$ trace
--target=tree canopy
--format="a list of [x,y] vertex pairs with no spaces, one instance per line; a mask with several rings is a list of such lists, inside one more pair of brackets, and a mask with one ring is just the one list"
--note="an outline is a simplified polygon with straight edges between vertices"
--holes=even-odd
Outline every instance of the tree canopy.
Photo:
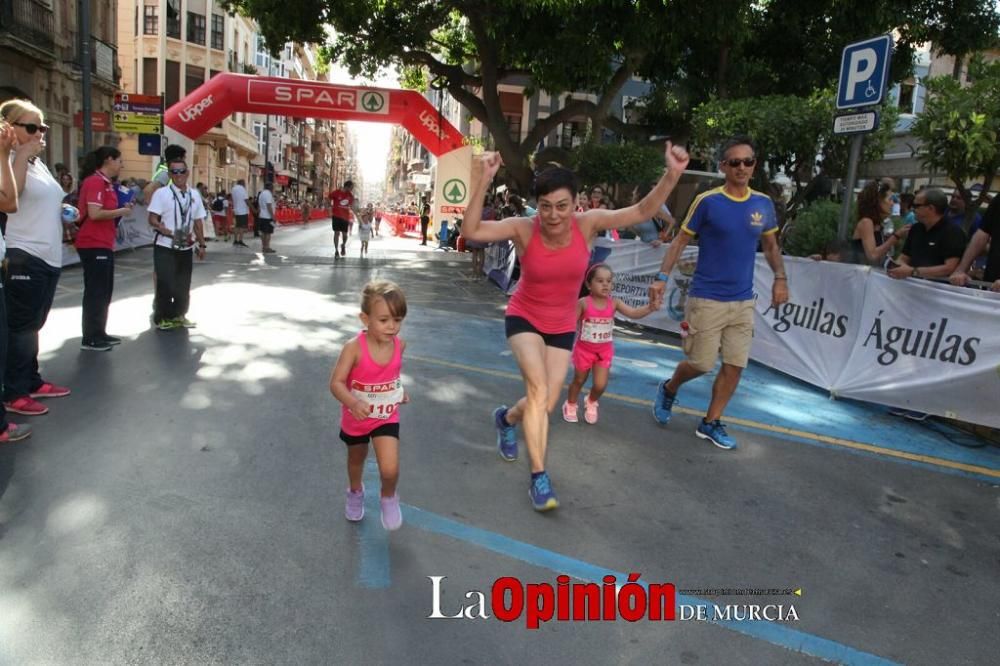
[[[971,83],[964,88],[954,78],[946,76],[934,77],[926,82],[929,95],[923,112],[917,119],[912,130],[922,143],[920,153],[924,166],[934,171],[946,173],[967,203],[975,203],[968,208],[970,218],[984,201],[994,176],[1000,168],[1000,61],[986,63],[980,57],[970,61],[969,70]],[[973,202],[972,193],[965,183],[978,179],[983,186],[977,200]]]
[[[933,36],[946,52],[958,52],[964,43],[987,43],[996,39],[997,9],[994,0],[770,0],[717,0],[710,5],[697,0],[222,0],[223,6],[256,19],[269,46],[276,51],[288,40],[322,45],[328,57],[341,63],[353,74],[371,76],[383,67],[395,67],[406,73],[409,83],[444,89],[487,127],[513,178],[524,187],[530,180],[529,158],[541,140],[562,122],[584,118],[591,123],[590,139],[601,141],[605,127],[622,136],[641,140],[662,132],[684,138],[690,129],[691,111],[703,102],[781,94],[806,98],[835,82],[843,45],[894,30],[897,36],[891,80],[898,81],[911,73],[913,46]],[[505,81],[525,85],[527,94],[542,90],[563,101],[561,109],[528,128],[527,136],[510,136],[497,85]],[[626,125],[608,112],[622,86],[634,75],[652,83],[641,126]],[[975,17],[972,22],[956,14],[957,7]]]

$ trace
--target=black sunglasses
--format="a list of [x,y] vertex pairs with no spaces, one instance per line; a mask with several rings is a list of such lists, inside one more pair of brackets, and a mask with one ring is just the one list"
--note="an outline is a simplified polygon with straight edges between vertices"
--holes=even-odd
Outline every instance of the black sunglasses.
[[734,159],[730,159],[723,162],[732,168],[738,168],[741,164],[746,167],[752,167],[756,164],[756,159],[751,157],[752,158]]
[[34,134],[39,131],[44,134],[49,130],[49,126],[42,124],[13,122],[12,125],[18,126],[24,128],[28,134]]
[[170,174],[177,175],[181,175],[186,174],[188,173],[188,169],[184,168],[175,168],[169,170]]

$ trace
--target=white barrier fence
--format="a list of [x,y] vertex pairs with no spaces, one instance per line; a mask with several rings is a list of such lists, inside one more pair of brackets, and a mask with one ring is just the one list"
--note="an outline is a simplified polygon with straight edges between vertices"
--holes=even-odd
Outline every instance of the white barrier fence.
[[[118,225],[115,246],[115,251],[127,249],[132,249],[153,244],[155,234],[149,226],[147,209],[146,205],[136,205],[128,215],[123,217]],[[71,244],[63,243],[63,266],[66,266],[79,263],[79,257],[74,246]]]
[[[867,267],[785,257],[791,301],[776,308],[771,305],[772,273],[762,255],[758,255],[754,288],[757,296],[754,339],[751,352],[752,359],[829,391],[832,395],[916,410],[967,422],[1000,427],[1000,334],[1000,294],[914,279],[895,280]],[[609,242],[598,238],[594,253],[615,271],[615,296],[637,306],[648,302],[647,290],[666,252],[666,246],[654,248],[638,241]],[[679,332],[698,249],[687,247],[668,284],[664,308],[640,321],[645,326]]]

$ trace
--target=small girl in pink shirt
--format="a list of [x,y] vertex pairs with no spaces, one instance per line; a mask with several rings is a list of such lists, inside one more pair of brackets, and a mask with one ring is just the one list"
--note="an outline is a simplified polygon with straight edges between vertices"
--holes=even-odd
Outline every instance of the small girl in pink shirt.
[[366,328],[344,346],[331,374],[330,391],[342,405],[340,439],[348,446],[348,465],[349,487],[346,494],[345,516],[349,521],[358,522],[364,517],[364,489],[362,478],[369,441],[374,444],[381,480],[381,523],[386,530],[397,530],[403,522],[396,488],[399,470],[399,405],[409,401],[400,381],[402,354],[406,345],[398,336],[407,308],[405,296],[397,285],[388,281],[375,281],[367,284],[363,289],[360,319]]
[[598,419],[598,400],[606,389],[614,353],[613,338],[614,316],[617,311],[632,319],[643,318],[655,310],[651,303],[641,308],[634,308],[611,296],[613,285],[613,272],[606,264],[598,263],[590,267],[584,280],[590,295],[579,300],[577,308],[578,326],[576,339],[572,352],[574,377],[568,388],[567,398],[562,407],[562,414],[565,421],[574,423],[578,421],[578,397],[593,368],[593,383],[589,394],[585,399],[584,419],[588,424],[595,424]]

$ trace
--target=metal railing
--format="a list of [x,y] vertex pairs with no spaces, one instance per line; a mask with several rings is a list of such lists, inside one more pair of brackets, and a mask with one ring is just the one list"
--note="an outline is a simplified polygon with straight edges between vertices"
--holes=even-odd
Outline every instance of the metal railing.
[[0,33],[8,33],[38,49],[51,53],[55,58],[54,25],[54,18],[53,11],[48,7],[33,0],[3,0],[0,4]]

